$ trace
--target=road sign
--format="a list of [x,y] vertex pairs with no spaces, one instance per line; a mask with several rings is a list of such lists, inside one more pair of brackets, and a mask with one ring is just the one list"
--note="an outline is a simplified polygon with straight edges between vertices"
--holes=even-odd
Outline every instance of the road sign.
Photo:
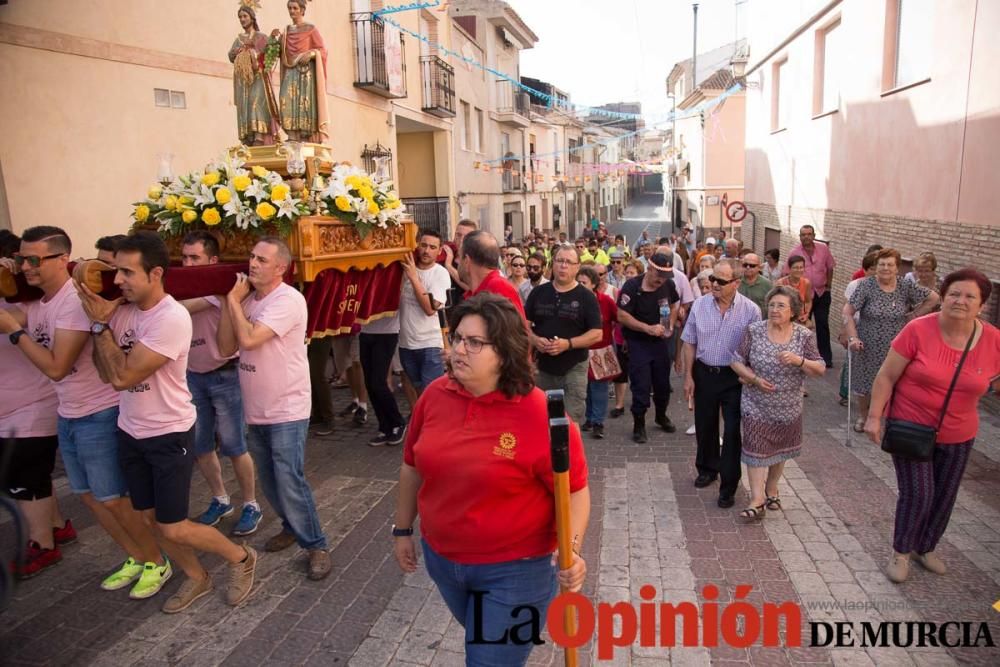
[[745,205],[742,201],[733,201],[728,204],[725,210],[726,216],[732,223],[739,223],[747,216],[747,209]]

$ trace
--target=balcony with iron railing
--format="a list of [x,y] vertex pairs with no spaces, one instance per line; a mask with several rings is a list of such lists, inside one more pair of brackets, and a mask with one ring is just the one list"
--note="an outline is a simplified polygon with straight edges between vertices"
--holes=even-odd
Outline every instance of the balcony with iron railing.
[[454,68],[435,55],[420,56],[421,79],[423,93],[422,102],[422,110],[430,114],[444,118],[455,116],[455,77]]
[[[351,13],[352,31],[352,38],[355,56],[355,65],[354,86],[388,98],[403,98],[407,96],[406,75],[405,38],[400,34],[390,30],[390,37],[386,36],[387,31],[384,21],[370,12]],[[391,41],[393,35],[398,35],[399,43],[397,51]]]
[[525,128],[530,127],[530,96],[511,81],[501,79],[496,81],[497,88],[496,121],[520,127]]
[[504,162],[505,169],[502,173],[502,191],[505,193],[522,192],[522,181],[520,165],[519,161]]
[[405,197],[401,199],[406,208],[406,212],[411,215],[418,228],[427,228],[436,229],[445,239],[450,238],[449,219],[449,197],[433,197],[411,198]]

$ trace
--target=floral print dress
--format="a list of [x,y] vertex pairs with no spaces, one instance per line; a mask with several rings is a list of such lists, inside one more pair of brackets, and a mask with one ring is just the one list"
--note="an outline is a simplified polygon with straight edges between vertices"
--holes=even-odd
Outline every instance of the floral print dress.
[[784,344],[775,343],[768,337],[767,320],[750,324],[733,358],[751,368],[757,376],[775,385],[775,392],[766,392],[754,385],[743,386],[741,401],[742,423],[742,462],[751,467],[766,467],[798,456],[801,450],[802,434],[802,394],[804,369],[780,363],[779,354],[786,350],[811,361],[824,361],[818,350],[815,333],[801,325],[793,323],[791,338]]

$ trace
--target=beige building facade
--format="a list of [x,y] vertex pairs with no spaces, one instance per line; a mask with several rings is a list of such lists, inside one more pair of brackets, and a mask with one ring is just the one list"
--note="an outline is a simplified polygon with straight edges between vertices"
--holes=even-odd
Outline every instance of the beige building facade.
[[[1000,44],[991,38],[1000,26],[1000,4],[963,0],[945,3],[915,3],[896,0],[815,2],[797,4],[795,11],[781,11],[767,3],[756,3],[751,16],[751,65],[747,70],[746,201],[757,218],[744,221],[744,236],[759,250],[778,246],[786,255],[804,224],[814,225],[818,238],[827,241],[838,263],[833,290],[833,312],[838,312],[846,285],[870,243],[896,248],[907,261],[928,250],[937,255],[940,276],[959,267],[973,266],[1000,280],[1000,221],[995,212],[996,157],[1000,149],[1000,94],[993,68],[1000,58]],[[995,322],[1000,320],[1000,306],[993,303],[987,316]]]
[[[226,53],[240,30],[235,2],[94,1],[83,6],[69,0],[15,2],[0,6],[0,78],[6,90],[0,99],[0,175],[0,223],[18,231],[41,222],[64,226],[75,241],[74,255],[90,256],[96,238],[127,230],[132,205],[156,179],[160,154],[172,154],[176,174],[197,170],[237,142],[232,72]],[[411,206],[420,223],[446,227],[456,214],[454,152],[451,144],[454,82],[417,40],[371,16],[382,6],[380,0],[339,0],[309,3],[305,19],[319,29],[328,51],[326,100],[330,119],[329,143],[336,159],[361,164],[377,154],[391,157],[392,170],[403,201],[428,200],[431,205]],[[431,34],[446,47],[451,44],[451,24],[445,12],[423,10],[392,14],[392,19],[411,32]],[[379,44],[397,39],[403,51],[405,92],[390,89]],[[264,1],[256,15],[264,33],[289,24],[285,3]]]

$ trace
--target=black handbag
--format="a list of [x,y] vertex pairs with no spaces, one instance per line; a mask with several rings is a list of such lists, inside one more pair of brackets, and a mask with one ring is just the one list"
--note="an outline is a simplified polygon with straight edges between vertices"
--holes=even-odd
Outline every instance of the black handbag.
[[968,340],[949,387],[936,428],[904,420],[894,419],[887,419],[881,444],[881,449],[890,454],[915,462],[927,462],[932,460],[938,432],[943,422],[949,402],[963,365],[976,333],[976,326],[974,322],[973,332]]

